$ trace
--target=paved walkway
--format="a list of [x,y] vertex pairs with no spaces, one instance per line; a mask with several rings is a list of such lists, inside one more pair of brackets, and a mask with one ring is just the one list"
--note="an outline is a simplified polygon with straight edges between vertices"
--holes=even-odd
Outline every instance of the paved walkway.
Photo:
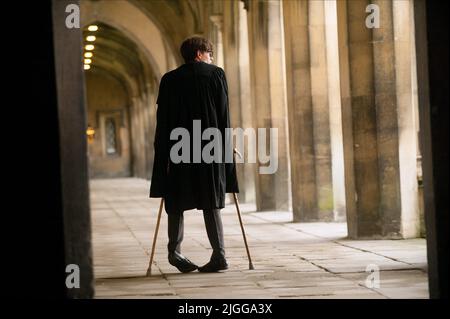
[[[163,212],[155,256],[156,265],[152,266],[153,276],[145,277],[160,199],[148,199],[149,182],[141,179],[127,178],[128,179],[91,180],[91,202],[93,231],[94,267],[96,279],[96,298],[103,298],[412,298],[428,298],[428,289],[426,267],[426,244],[424,239],[360,241],[346,240],[346,223],[290,223],[291,214],[287,212],[256,212],[253,204],[240,204],[255,270],[248,270],[248,263],[237,216],[232,204],[222,210],[225,235],[226,253],[231,268],[223,273],[207,274],[195,272],[184,274],[180,273],[168,263],[166,250],[167,238],[167,215]],[[185,215],[185,236],[181,252],[200,266],[209,260],[211,251],[204,227],[202,215],[199,211],[187,211]],[[365,283],[369,274],[366,270],[367,265],[376,265],[380,270],[380,288],[368,288]]]

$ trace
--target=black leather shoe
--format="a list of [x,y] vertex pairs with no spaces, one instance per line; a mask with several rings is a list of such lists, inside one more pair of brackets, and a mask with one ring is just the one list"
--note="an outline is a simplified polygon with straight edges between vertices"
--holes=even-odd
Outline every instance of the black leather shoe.
[[212,272],[217,272],[221,270],[225,270],[228,269],[228,264],[225,258],[220,258],[222,259],[211,259],[208,263],[203,266],[198,268],[198,271],[201,272],[209,273]]
[[174,266],[181,272],[185,273],[193,271],[199,268],[198,267],[198,266],[191,262],[191,261],[181,254],[175,251],[176,252],[173,252],[169,253],[168,259],[170,264]]

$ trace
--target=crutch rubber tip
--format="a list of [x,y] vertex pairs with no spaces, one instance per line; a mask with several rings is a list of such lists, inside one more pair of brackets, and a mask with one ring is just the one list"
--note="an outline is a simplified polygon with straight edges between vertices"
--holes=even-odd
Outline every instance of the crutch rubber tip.
[[253,264],[249,264],[249,268],[250,270],[254,270],[254,268]]
[[151,276],[151,268],[149,268],[146,273],[146,276],[149,277]]

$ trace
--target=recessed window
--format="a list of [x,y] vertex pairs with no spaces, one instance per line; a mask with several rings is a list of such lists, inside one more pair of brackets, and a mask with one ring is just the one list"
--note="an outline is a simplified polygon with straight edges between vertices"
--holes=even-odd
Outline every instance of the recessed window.
[[112,155],[117,154],[117,131],[116,124],[114,118],[107,118],[105,121],[105,128],[106,148],[106,152],[108,155]]

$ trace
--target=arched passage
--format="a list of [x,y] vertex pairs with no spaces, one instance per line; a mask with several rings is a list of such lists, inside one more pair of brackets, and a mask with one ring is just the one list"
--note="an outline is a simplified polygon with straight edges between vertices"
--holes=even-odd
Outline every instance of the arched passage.
[[134,5],[127,1],[83,1],[80,9],[82,14],[81,21],[83,27],[95,21],[101,21],[119,30],[130,39],[134,41],[139,46],[149,62],[158,80],[166,72],[174,65],[177,59],[170,47],[163,38],[160,30],[146,14]]
[[[134,176],[144,178],[149,178],[152,165],[154,123],[155,123],[155,111],[154,102],[157,83],[157,76],[145,54],[135,42],[129,38],[121,31],[107,24],[97,21],[92,24],[99,28],[95,31],[90,31],[85,27],[83,33],[84,40],[91,36],[95,36],[95,41],[90,42],[85,40],[85,51],[89,58],[89,69],[85,70],[86,80],[88,127],[96,133],[88,139],[90,173],[90,177],[117,177]],[[86,50],[88,44],[94,44],[94,50]]]

